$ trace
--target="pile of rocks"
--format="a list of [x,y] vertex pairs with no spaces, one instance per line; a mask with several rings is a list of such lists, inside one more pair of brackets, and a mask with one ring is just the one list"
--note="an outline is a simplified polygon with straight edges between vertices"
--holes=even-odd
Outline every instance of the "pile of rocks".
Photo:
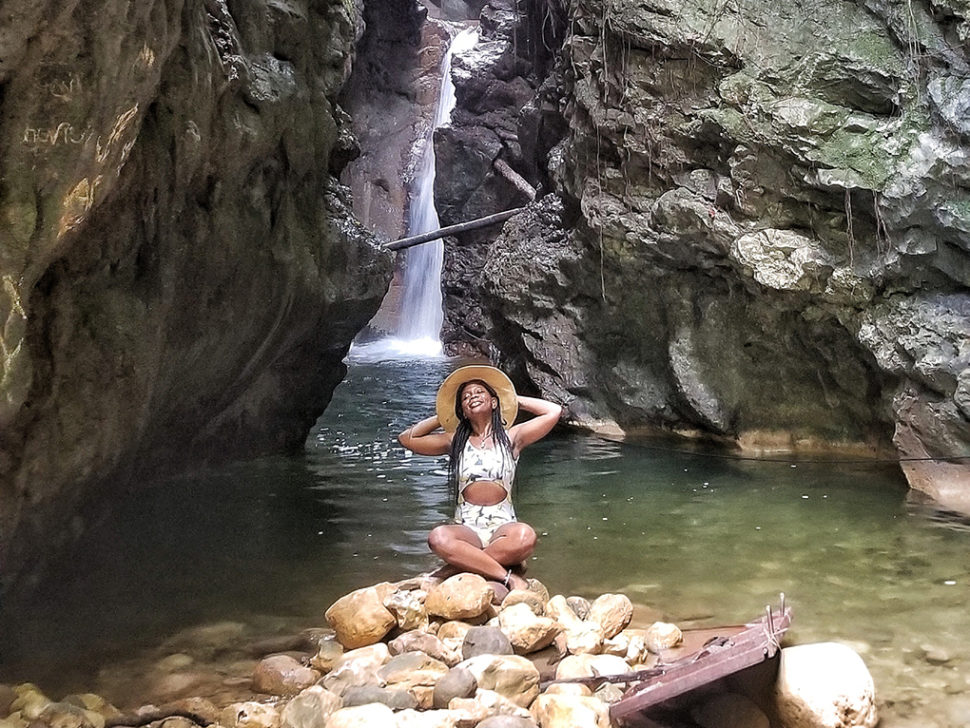
[[[622,594],[604,594],[591,601],[578,597],[550,596],[543,585],[532,579],[527,590],[512,590],[497,604],[495,587],[474,574],[460,574],[444,580],[424,577],[394,584],[383,583],[354,591],[335,602],[325,613],[330,629],[308,631],[314,653],[278,652],[260,658],[251,677],[252,698],[227,704],[198,698],[170,706],[165,728],[178,728],[177,722],[240,728],[601,728],[610,727],[609,706],[622,696],[620,686],[581,679],[617,675],[653,667],[683,640],[677,625],[658,621],[644,628],[630,628],[634,610],[630,600]],[[877,723],[872,680],[859,655],[843,645],[823,644],[784,648],[780,660],[739,680],[723,681],[682,700],[678,722],[709,728],[869,728]],[[54,704],[31,684],[11,689],[0,686],[0,728],[29,728],[38,724],[67,728],[105,728],[114,725],[143,725],[166,711],[147,705],[135,716],[124,716],[96,695],[72,696]]]

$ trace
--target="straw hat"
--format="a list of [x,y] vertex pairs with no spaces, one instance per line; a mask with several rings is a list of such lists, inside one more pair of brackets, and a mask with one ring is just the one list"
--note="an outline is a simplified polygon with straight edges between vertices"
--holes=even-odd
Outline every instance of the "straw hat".
[[449,375],[440,386],[436,398],[436,409],[439,421],[444,430],[451,432],[457,429],[459,421],[455,411],[456,394],[461,385],[471,380],[479,380],[489,385],[496,393],[499,398],[503,422],[507,428],[514,423],[518,409],[516,392],[511,380],[500,370],[494,367],[481,365],[473,365],[459,368]]

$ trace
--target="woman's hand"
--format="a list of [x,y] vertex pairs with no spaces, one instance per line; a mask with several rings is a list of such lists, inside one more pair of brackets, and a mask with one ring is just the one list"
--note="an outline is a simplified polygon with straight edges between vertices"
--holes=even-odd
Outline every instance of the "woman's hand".
[[517,397],[518,408],[535,416],[525,422],[514,426],[509,430],[510,440],[512,441],[514,453],[516,457],[523,448],[537,441],[549,433],[559,421],[562,413],[562,408],[559,404],[539,398],[521,396]]
[[398,435],[398,441],[404,447],[420,455],[440,455],[447,454],[451,449],[452,434],[441,431],[438,416],[434,415],[413,425]]

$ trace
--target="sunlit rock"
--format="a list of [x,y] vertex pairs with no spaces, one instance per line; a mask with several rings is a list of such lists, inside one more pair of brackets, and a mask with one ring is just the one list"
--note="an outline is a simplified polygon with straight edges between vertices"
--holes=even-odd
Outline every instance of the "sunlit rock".
[[319,672],[311,668],[306,667],[293,658],[285,655],[274,655],[263,659],[257,666],[253,674],[253,689],[258,692],[276,695],[295,695],[316,682],[321,676]]
[[420,590],[398,590],[385,598],[384,605],[396,618],[398,628],[402,630],[426,630],[429,623],[429,617],[424,605],[427,594]]
[[606,675],[618,675],[627,673],[631,671],[629,664],[621,658],[611,655],[599,654],[595,655],[585,654],[567,656],[557,665],[556,674],[556,679],[565,679]]
[[344,648],[337,639],[335,635],[329,635],[321,638],[318,642],[318,648],[316,654],[310,659],[310,666],[322,673],[328,673],[344,653]]
[[468,724],[466,716],[462,712],[445,709],[443,710],[426,710],[422,711],[412,710],[404,710],[395,715],[394,728],[460,728]]
[[391,708],[379,703],[372,703],[367,705],[344,708],[338,710],[331,714],[326,724],[326,728],[389,728],[396,725],[394,713]]
[[644,640],[647,647],[650,652],[657,654],[665,650],[676,646],[682,642],[683,638],[682,632],[675,624],[663,622],[655,622],[644,632]]
[[481,655],[464,661],[457,666],[465,668],[475,676],[479,687],[497,692],[522,707],[528,707],[539,692],[539,671],[527,658],[515,655]]
[[878,721],[873,680],[864,662],[855,651],[844,645],[836,643],[815,643],[783,648],[774,693],[777,711],[786,728],[872,728]]
[[526,603],[537,616],[543,616],[545,611],[545,603],[540,595],[534,591],[523,589],[511,590],[502,601],[501,606],[502,610],[519,603]]
[[383,605],[384,599],[393,591],[393,586],[387,583],[356,590],[338,599],[326,612],[326,620],[335,631],[338,641],[349,650],[373,644],[381,640],[397,623],[395,616]]
[[519,603],[503,609],[499,617],[499,622],[501,629],[507,636],[516,652],[520,654],[528,654],[542,649],[552,643],[555,638],[563,629],[561,625],[551,618],[536,615],[528,603]]
[[447,645],[436,636],[419,630],[414,630],[400,635],[387,643],[391,655],[397,655],[407,652],[418,651],[423,652],[451,667],[458,663],[463,658],[459,651]]
[[22,719],[29,721],[37,720],[49,704],[53,702],[45,695],[39,689],[35,684],[25,683],[13,687],[17,697],[10,703],[10,712],[19,712]]
[[435,708],[443,709],[449,707],[451,701],[457,698],[464,699],[474,696],[478,687],[477,679],[471,671],[462,667],[455,666],[436,683],[433,693],[433,704]]
[[420,700],[413,694],[401,686],[393,687],[384,687],[377,685],[363,685],[347,688],[342,695],[343,707],[351,707],[375,703],[380,703],[395,710],[416,709],[420,707]]
[[513,647],[508,633],[498,626],[484,626],[482,627],[473,627],[466,632],[461,649],[463,660],[483,654],[491,654],[500,655],[513,653]]
[[432,589],[428,594],[425,605],[428,614],[442,617],[451,620],[462,620],[479,617],[487,611],[493,598],[493,591],[484,578],[476,574],[463,573],[451,577]]
[[322,680],[322,686],[341,696],[347,688],[356,686],[369,685],[384,685],[377,672],[389,661],[390,655],[387,645],[383,642],[357,649],[346,653],[336,661],[332,669]]
[[432,708],[434,686],[449,670],[448,666],[422,652],[414,651],[392,657],[378,672],[378,676],[387,687],[406,690],[418,699],[420,708]]
[[588,615],[585,620],[599,625],[601,634],[604,639],[609,639],[623,630],[631,621],[633,614],[633,605],[629,598],[622,594],[608,594],[599,595],[592,603]]
[[282,728],[325,728],[330,715],[343,706],[340,697],[318,685],[307,687],[285,705],[282,711],[281,718]]
[[599,625],[582,620],[575,614],[563,596],[557,595],[549,600],[546,605],[546,614],[556,620],[563,628],[568,651],[572,654],[592,654],[599,653],[602,648],[603,639]]
[[493,690],[479,689],[473,697],[467,698],[456,697],[449,702],[448,707],[452,710],[464,712],[477,723],[493,716],[506,716],[523,718],[527,719],[531,718],[529,711]]
[[[249,701],[251,702],[235,703],[224,708],[219,717],[219,723],[227,728],[281,728],[281,715],[275,706],[259,702]],[[289,728],[311,728],[308,726],[293,726]]]
[[583,697],[591,697],[593,694],[591,688],[581,683],[554,683],[547,687],[543,694],[556,695],[567,695]]
[[557,695],[543,694],[536,699],[530,710],[540,728],[610,728],[608,705],[597,699],[566,695]]

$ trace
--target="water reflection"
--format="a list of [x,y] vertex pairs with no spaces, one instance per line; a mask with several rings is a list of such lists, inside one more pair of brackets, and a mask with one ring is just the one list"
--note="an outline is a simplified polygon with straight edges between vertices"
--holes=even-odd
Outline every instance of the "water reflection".
[[[970,570],[967,523],[912,502],[895,468],[847,463],[758,463],[575,436],[553,436],[531,447],[520,463],[516,510],[541,536],[530,570],[555,592],[593,595],[607,591],[624,591],[640,605],[641,620],[662,616],[683,624],[736,622],[751,619],[784,591],[796,614],[791,635],[796,641],[847,640],[863,653],[891,714],[917,716],[945,692],[968,690]],[[425,546],[426,533],[450,514],[444,459],[413,456],[396,445],[393,435],[432,411],[435,387],[454,364],[443,359],[419,362],[355,362],[299,457],[262,459],[172,481],[119,503],[117,513],[99,527],[54,585],[3,626],[4,680],[48,680],[49,689],[99,689],[91,681],[100,663],[162,641],[171,631],[202,622],[231,618],[250,623],[268,614],[297,628],[322,624],[322,612],[336,596],[361,585],[413,575],[436,565]],[[949,652],[945,663],[931,663],[924,655],[939,645]]]

